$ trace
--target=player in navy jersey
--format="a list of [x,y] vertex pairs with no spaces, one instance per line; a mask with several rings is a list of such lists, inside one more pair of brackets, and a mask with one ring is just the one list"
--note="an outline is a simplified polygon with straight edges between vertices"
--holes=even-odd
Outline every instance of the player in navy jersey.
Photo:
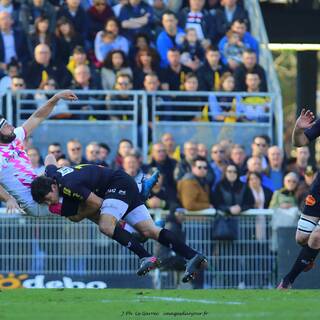
[[170,248],[188,260],[183,281],[186,282],[194,278],[197,272],[208,265],[206,257],[192,249],[183,242],[177,239],[173,233],[166,229],[157,227],[154,223],[140,196],[138,188],[133,178],[121,170],[113,170],[95,165],[80,165],[73,167],[64,167],[59,169],[54,165],[47,165],[46,174],[35,179],[32,183],[31,189],[33,198],[36,202],[51,205],[58,204],[60,196],[62,198],[61,215],[73,218],[77,216],[77,209],[82,203],[93,210],[100,211],[98,224],[101,232],[126,247],[140,257],[140,266],[137,272],[138,275],[143,275],[160,265],[160,261],[148,252],[144,248],[134,236],[119,226],[118,222],[121,218],[147,238],[151,238]]
[[[296,237],[297,242],[303,246],[291,270],[282,280],[277,289],[289,289],[295,280],[301,272],[310,270],[314,265],[314,261],[318,254],[320,249],[320,176],[318,173],[316,178],[312,184],[309,193],[306,197],[302,214],[298,222]],[[295,124],[292,136],[292,144],[297,147],[306,146],[315,139],[320,136],[320,118],[316,121],[313,113],[309,110],[303,109]]]

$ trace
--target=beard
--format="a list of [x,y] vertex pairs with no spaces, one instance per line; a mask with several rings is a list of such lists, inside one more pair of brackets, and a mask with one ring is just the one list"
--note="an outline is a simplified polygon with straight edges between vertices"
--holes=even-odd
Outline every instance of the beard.
[[0,133],[0,142],[3,143],[11,143],[16,137],[16,135],[13,131],[12,133],[8,135],[2,135],[4,134]]

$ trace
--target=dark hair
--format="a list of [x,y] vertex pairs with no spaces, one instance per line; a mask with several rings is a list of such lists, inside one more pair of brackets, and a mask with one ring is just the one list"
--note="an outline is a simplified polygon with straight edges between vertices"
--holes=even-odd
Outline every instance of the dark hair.
[[62,159],[66,159],[67,161],[67,158],[65,154],[62,154],[55,160],[58,161]]
[[198,155],[198,156],[195,157],[192,161],[192,166],[195,166],[196,162],[199,161],[203,161],[207,163],[207,159],[203,157]]
[[210,51],[219,52],[219,50],[217,46],[213,45],[210,45],[206,48],[205,53],[206,53]]
[[61,148],[61,144],[58,142],[52,142],[54,143],[50,143],[48,147],[50,146],[54,146],[59,147]]
[[252,49],[250,48],[246,48],[243,52],[244,53],[251,54],[255,54],[256,56],[256,52]]
[[258,172],[249,172],[248,170],[247,177],[247,182],[249,182],[250,177],[253,175],[255,175],[260,181],[262,184],[262,175]]
[[237,18],[239,19],[235,19],[232,23],[232,25],[237,22],[241,24],[245,24],[247,27],[248,22],[247,19]]
[[177,47],[173,47],[169,49],[168,52],[171,51],[172,52],[176,52],[180,53],[180,51]]
[[76,46],[75,46],[72,52],[72,54],[86,54],[86,52],[83,47],[83,46],[78,45]]
[[158,65],[157,56],[156,56],[154,51],[153,51],[149,48],[145,48],[147,49],[142,49],[138,51],[135,57],[135,61],[138,68],[142,68],[142,64],[140,58],[141,60],[141,56],[146,54],[147,55],[151,57],[151,66],[154,71],[156,69]]
[[108,53],[103,62],[103,67],[110,69],[113,69],[112,58],[114,54],[119,54],[121,55],[123,60],[123,64],[122,67],[128,67],[127,59],[126,58],[125,53],[121,50],[113,50]]
[[149,47],[151,42],[149,35],[148,34],[143,32],[140,32],[138,33],[134,36],[133,44],[135,48],[136,47],[137,42],[139,38],[144,38],[146,41]]
[[106,21],[104,25],[104,30],[106,30],[107,24],[111,21],[115,22],[118,28],[118,34],[120,31],[121,27],[119,22],[117,18],[115,17],[109,17]]
[[51,192],[51,186],[55,183],[54,179],[44,176],[38,176],[31,184],[31,192],[33,200],[37,202],[38,203],[43,203],[44,201],[45,196],[50,192]]
[[108,152],[109,154],[111,150],[108,144],[104,143],[99,143],[99,147],[100,147],[107,150]]
[[69,24],[70,28],[69,36],[73,39],[76,34],[76,32],[74,28],[73,24],[69,19],[64,16],[60,17],[56,23],[56,26],[55,33],[58,38],[62,38],[63,36],[62,32],[60,30],[61,25],[68,24]]
[[177,16],[173,11],[169,10],[166,10],[162,13],[161,18],[162,19],[164,15],[172,15],[178,20]]
[[[271,142],[271,140],[269,136],[268,135],[260,134],[262,135],[258,135],[254,136],[253,140],[252,141],[254,144],[255,139],[258,138],[264,139],[267,145],[269,146]],[[255,74],[257,73],[252,73]]]
[[198,81],[198,78],[196,74],[197,73],[192,72],[188,72],[185,77],[184,83],[185,82],[190,79],[192,78],[196,78]]

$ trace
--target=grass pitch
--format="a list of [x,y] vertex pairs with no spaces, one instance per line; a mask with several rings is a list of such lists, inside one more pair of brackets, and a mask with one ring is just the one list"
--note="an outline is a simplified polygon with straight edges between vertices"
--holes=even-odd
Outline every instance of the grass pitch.
[[319,303],[320,299],[320,290],[295,290],[287,291],[265,290],[161,290],[115,289],[92,290],[84,289],[19,289],[15,290],[0,290],[0,320],[98,320],[102,319],[109,320],[117,319],[126,320],[143,319],[147,320],[190,319],[216,320],[231,319],[279,319],[283,320],[292,319],[320,319]]

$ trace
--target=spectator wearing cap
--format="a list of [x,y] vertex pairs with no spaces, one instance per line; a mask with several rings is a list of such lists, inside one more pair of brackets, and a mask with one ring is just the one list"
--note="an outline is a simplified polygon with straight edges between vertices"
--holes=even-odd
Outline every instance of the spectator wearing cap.
[[129,0],[129,3],[123,6],[120,11],[119,20],[121,22],[121,26],[124,31],[124,35],[130,40],[133,40],[135,34],[142,32],[149,32],[152,30],[153,22],[153,10],[151,6],[143,1],[139,0]]
[[[254,51],[256,54],[258,58],[259,54],[259,44],[257,40],[248,32],[247,31],[246,20],[237,19],[232,22],[231,28],[230,26],[230,31],[235,33],[239,35],[239,39],[243,44],[245,48],[246,49],[250,49]],[[225,46],[228,41],[228,37],[224,36],[219,42],[218,46],[221,54],[221,59],[222,63],[226,66],[228,65],[228,61],[224,54],[224,50]]]
[[178,21],[175,14],[170,11],[166,11],[162,17],[162,22],[164,30],[158,35],[156,42],[157,51],[159,52],[161,60],[161,67],[166,68],[169,64],[168,55],[168,51],[173,48],[177,48],[177,49],[181,48],[181,47],[185,33],[182,29],[178,27]]
[[244,6],[239,5],[237,0],[225,0],[221,1],[221,8],[216,9],[216,17],[218,29],[220,35],[224,35],[228,30],[234,21],[240,19],[244,21],[245,21],[248,30],[250,31],[250,21],[248,16],[248,12],[242,7]]
[[297,199],[295,193],[297,189],[299,181],[299,178],[296,173],[292,172],[290,172],[284,176],[284,187],[280,189],[275,191],[272,197],[271,201],[269,205],[269,208],[276,208],[287,209],[298,206]]
[[4,73],[9,63],[16,62],[20,64],[20,66],[25,67],[27,63],[30,59],[29,51],[27,49],[27,39],[23,31],[15,30],[13,28],[13,21],[9,13],[3,10],[0,14],[0,72]]
[[128,55],[129,49],[129,42],[124,36],[120,35],[120,27],[119,23],[117,19],[111,16],[106,22],[103,30],[99,31],[96,35],[94,42],[94,49],[97,60],[101,63],[105,60],[108,54],[112,51],[116,50],[120,50],[126,55]]
[[212,208],[213,207],[210,201],[211,196],[210,189],[209,185],[206,179],[207,171],[207,162],[202,157],[196,156],[192,161],[191,167],[191,171],[186,173],[178,183],[177,187],[178,193],[178,198],[183,207],[188,210],[194,211]]
[[252,72],[258,74],[260,79],[259,87],[259,91],[264,92],[268,92],[267,87],[265,70],[258,64],[257,59],[257,54],[254,50],[250,49],[245,49],[242,55],[242,63],[234,70],[235,84],[235,91],[247,91],[246,76],[247,72]]
[[102,30],[104,27],[106,22],[110,17],[114,16],[114,14],[111,8],[107,2],[106,0],[93,0],[91,6],[87,9],[88,23],[89,24],[88,31],[88,37],[89,41],[93,42],[98,31]]

